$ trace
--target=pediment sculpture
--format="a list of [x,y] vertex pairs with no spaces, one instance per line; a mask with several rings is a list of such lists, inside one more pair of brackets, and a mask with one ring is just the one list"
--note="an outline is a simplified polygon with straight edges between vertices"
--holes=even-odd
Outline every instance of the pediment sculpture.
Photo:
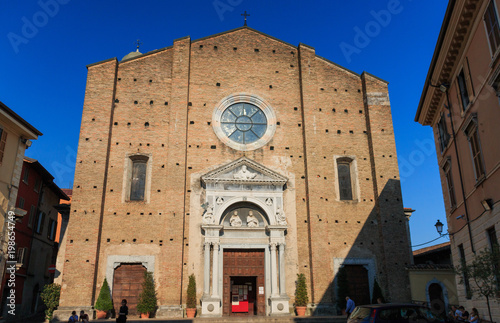
[[281,209],[282,208],[278,207],[276,213],[276,223],[279,225],[287,225],[286,217],[284,213]]
[[249,214],[246,219],[248,228],[249,227],[258,227],[259,225],[258,219],[253,215],[253,211],[249,211]]
[[252,172],[249,170],[248,170],[246,165],[243,165],[239,171],[233,174],[233,178],[236,179],[240,179],[244,180],[253,179],[256,177],[257,173]]
[[242,221],[240,217],[239,216],[237,211],[234,211],[234,212],[230,219],[230,225],[233,227],[241,227],[242,225]]

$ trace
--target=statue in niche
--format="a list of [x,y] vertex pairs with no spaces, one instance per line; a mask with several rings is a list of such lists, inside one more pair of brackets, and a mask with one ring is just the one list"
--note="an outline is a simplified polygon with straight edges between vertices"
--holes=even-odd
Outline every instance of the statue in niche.
[[276,223],[279,225],[287,225],[286,217],[284,213],[281,209],[282,208],[278,207],[276,213]]
[[242,225],[242,221],[240,217],[238,216],[238,212],[235,210],[233,214],[230,219],[230,225],[233,227],[241,227]]
[[249,211],[249,214],[246,219],[247,225],[249,227],[258,227],[259,225],[259,223],[257,219],[253,214],[253,211]]
[[217,197],[216,202],[219,206],[220,205],[224,202],[224,199],[221,197]]
[[271,198],[267,198],[265,202],[267,204],[265,205],[272,206],[273,204],[273,199]]
[[246,165],[243,165],[241,169],[237,172],[233,174],[233,178],[236,179],[241,179],[246,180],[255,178],[257,174],[252,172],[248,170]]
[[208,207],[208,208],[203,217],[203,224],[207,225],[211,225],[215,224],[215,219],[213,213],[213,207]]

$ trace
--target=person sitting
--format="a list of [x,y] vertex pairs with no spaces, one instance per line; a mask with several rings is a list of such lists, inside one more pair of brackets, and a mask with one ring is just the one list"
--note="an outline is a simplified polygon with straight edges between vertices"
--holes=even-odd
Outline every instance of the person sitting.
[[463,310],[464,312],[465,310],[463,306],[459,306],[457,310],[456,309],[454,317],[455,321],[462,321]]
[[80,312],[80,316],[79,320],[82,322],[87,323],[89,322],[89,319],[88,314],[85,314],[84,310],[81,310]]
[[465,310],[463,312],[461,321],[465,322],[469,322],[469,312]]
[[68,321],[68,323],[74,323],[78,322],[78,318],[79,320],[77,313],[76,315],[76,311],[72,311],[72,315],[70,317]]
[[479,317],[478,310],[476,308],[472,308],[472,310],[471,314],[469,318],[469,322],[472,323],[479,323],[480,319]]

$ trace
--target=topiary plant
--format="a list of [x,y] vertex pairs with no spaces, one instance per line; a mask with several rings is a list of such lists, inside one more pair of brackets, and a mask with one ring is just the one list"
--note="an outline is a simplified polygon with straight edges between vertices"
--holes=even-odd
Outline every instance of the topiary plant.
[[107,281],[106,278],[105,278],[98,297],[94,306],[96,310],[105,311],[109,311],[113,309],[113,304],[112,300],[109,286]]
[[295,306],[307,306],[308,300],[307,288],[305,275],[301,273],[297,275],[296,289],[295,294]]
[[44,303],[47,308],[45,311],[46,316],[46,320],[52,320],[54,310],[58,308],[59,302],[61,286],[58,284],[53,283],[51,284],[45,285],[41,294],[41,297]]
[[142,285],[142,291],[139,296],[137,307],[137,311],[143,314],[150,313],[150,314],[155,312],[157,308],[157,297],[156,293],[154,280],[152,272],[147,272],[147,270],[144,274],[144,281]]
[[187,308],[196,308],[196,283],[194,274],[191,274],[189,277],[189,281],[187,291],[187,305],[186,303]]

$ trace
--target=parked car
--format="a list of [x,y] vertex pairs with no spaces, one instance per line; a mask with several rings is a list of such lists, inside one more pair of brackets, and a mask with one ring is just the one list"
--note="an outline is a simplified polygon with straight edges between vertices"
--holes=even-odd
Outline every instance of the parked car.
[[429,308],[420,305],[412,304],[391,304],[377,304],[357,306],[348,319],[348,323],[359,323],[363,322],[372,323],[381,323],[385,322],[390,323],[410,323],[408,322],[423,323],[427,322],[436,323],[444,323],[446,322],[445,318],[440,317],[432,312]]

